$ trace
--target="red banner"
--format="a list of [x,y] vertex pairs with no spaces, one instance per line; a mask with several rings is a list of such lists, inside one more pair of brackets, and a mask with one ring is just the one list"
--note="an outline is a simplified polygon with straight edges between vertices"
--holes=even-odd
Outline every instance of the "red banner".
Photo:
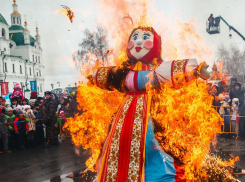
[[1,89],[2,95],[7,95],[9,93],[8,86],[8,82],[1,82]]

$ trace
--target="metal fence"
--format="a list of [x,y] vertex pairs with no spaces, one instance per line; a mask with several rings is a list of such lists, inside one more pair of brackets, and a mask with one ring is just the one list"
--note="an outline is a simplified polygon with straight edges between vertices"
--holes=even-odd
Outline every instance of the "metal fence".
[[[220,134],[226,133],[235,134],[238,136],[238,132],[239,128],[238,121],[237,122],[238,111],[235,107],[231,106],[213,106],[213,107],[220,115],[222,119],[223,117],[223,122],[221,127],[221,131]],[[231,120],[232,116],[232,114],[236,114],[235,115],[236,120]]]
[[[232,106],[213,106],[213,107],[219,114],[222,113],[224,113],[220,115],[223,120],[221,127],[221,132],[218,134],[236,134],[238,137],[238,133],[239,127],[237,119],[238,113],[238,112],[236,108]],[[59,122],[60,133],[60,137],[61,135],[66,138],[71,136],[68,130],[66,129],[63,130],[61,125]],[[236,119],[234,123],[234,120],[231,120],[232,114],[234,114],[235,111],[235,113]],[[231,131],[235,129],[235,131]],[[66,119],[68,119],[67,117]],[[219,122],[218,120],[217,122]]]

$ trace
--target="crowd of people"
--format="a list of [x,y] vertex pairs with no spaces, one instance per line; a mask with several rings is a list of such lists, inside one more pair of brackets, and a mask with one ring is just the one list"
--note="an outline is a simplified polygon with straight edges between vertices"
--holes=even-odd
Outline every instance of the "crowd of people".
[[66,117],[73,117],[76,112],[78,112],[77,109],[76,95],[71,96],[67,96],[67,92],[63,92],[58,96],[52,91],[45,91],[45,97],[38,97],[34,91],[30,99],[24,98],[24,95],[19,84],[17,83],[14,88],[13,92],[9,99],[5,100],[5,98],[0,97],[0,154],[7,153],[11,153],[17,150],[25,150],[23,149],[34,147],[41,144],[45,147],[50,147],[58,144],[58,135],[61,140],[64,140],[64,136],[60,131],[66,120]]
[[[237,78],[233,77],[230,81],[230,85],[226,84],[226,82],[224,81],[219,82],[217,86],[210,83],[209,84],[208,90],[210,94],[214,97],[213,104],[219,113],[224,119],[224,131],[227,132],[236,132],[236,124],[238,120],[237,118],[239,117],[238,133],[241,138],[245,138],[245,101],[244,103],[245,97],[245,88],[241,83],[237,82]],[[230,120],[231,122],[231,128],[230,125]],[[233,107],[228,107],[228,106],[232,106]]]

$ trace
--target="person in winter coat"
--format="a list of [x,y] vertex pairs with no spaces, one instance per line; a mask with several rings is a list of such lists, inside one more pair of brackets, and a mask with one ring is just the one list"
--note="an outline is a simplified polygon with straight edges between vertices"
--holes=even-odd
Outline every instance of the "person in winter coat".
[[44,132],[43,127],[45,127],[44,123],[41,117],[36,108],[37,107],[33,107],[31,108],[36,119],[36,130],[35,134],[36,138],[36,142],[37,144],[45,142],[44,136]]
[[232,77],[231,80],[230,89],[231,93],[233,91],[235,91],[235,85],[237,82],[237,78],[236,77]]
[[24,99],[24,95],[20,86],[19,83],[16,83],[14,87],[14,90],[12,94],[11,99],[15,97],[20,97],[20,101],[22,101]]
[[217,89],[217,93],[218,95],[224,92],[224,90],[222,86],[222,83],[220,82],[219,81]]
[[13,114],[17,115],[15,114],[17,114],[16,108],[18,104],[17,102],[17,98],[13,98],[12,100],[11,98],[11,106],[13,110]]
[[77,105],[78,107],[78,104],[76,100],[77,94],[76,92],[75,95],[76,96],[74,96],[69,104],[68,110],[69,116],[70,117],[74,117],[76,113],[79,113],[79,115],[83,113],[83,112],[82,108],[81,110],[78,110]]
[[24,109],[26,113],[26,118],[29,120],[28,125],[29,129],[27,135],[27,141],[28,147],[35,147],[35,139],[34,137],[36,128],[34,120],[35,120],[35,117],[32,110],[31,110],[29,105],[25,105],[25,108]]
[[29,130],[29,126],[28,124],[29,120],[25,117],[24,116],[23,112],[22,110],[18,110],[17,115],[16,119],[15,117],[14,125],[14,129],[16,134],[17,134],[18,138],[18,144],[20,145],[20,149],[25,149],[26,145],[26,135]]
[[244,95],[242,91],[241,90],[241,84],[240,83],[236,83],[235,86],[235,90],[230,92],[232,93],[230,94],[231,100],[234,98],[238,98],[239,100],[240,106],[242,106],[244,102]]
[[237,98],[233,98],[232,102],[231,115],[231,132],[236,132],[236,123],[237,117],[239,114],[238,115],[239,103],[239,99]]
[[239,121],[239,137],[243,139],[245,139],[245,104],[243,104],[239,109],[239,116],[241,116],[240,120]]
[[10,107],[10,100],[8,99],[6,99],[5,106],[6,108]]
[[60,113],[60,111],[64,111],[65,105],[65,103],[64,98],[60,98],[59,100],[59,104],[57,108],[57,113]]
[[57,107],[56,106],[56,102],[52,97],[52,93],[48,91],[46,91],[45,94],[46,99],[45,100],[45,112],[44,123],[46,126],[46,131],[48,147],[51,146],[58,144],[58,137],[57,130],[55,125],[57,122],[57,118],[56,111]]
[[[219,95],[221,106],[219,112],[222,118],[223,116],[224,120],[224,124],[225,128],[224,129],[225,132],[229,132],[230,130],[229,119],[226,118],[226,116],[229,116],[229,106],[228,108],[230,100],[230,99],[229,95],[227,95],[223,96],[224,95],[222,94]],[[221,97],[222,99],[222,95],[223,97],[224,98],[222,101]]]
[[60,113],[59,118],[57,120],[59,124],[60,128],[58,128],[58,131],[59,131],[61,127],[61,131],[62,132],[57,132],[60,133],[60,138],[61,140],[65,140],[64,133],[62,129],[66,121],[65,112],[61,110]]
[[15,116],[13,113],[13,109],[10,107],[8,108],[7,109],[7,114],[5,115],[6,119],[6,122],[9,123],[9,132],[10,134],[8,142],[9,149],[13,151],[14,150],[16,150],[17,146],[17,140],[16,135],[14,130],[14,126]]
[[2,101],[0,107],[2,111],[3,114],[7,113],[6,112],[5,99],[2,99]]
[[[6,124],[6,120],[5,115],[1,112],[1,108],[0,111],[0,139],[2,140],[3,146],[3,152],[10,153],[12,152],[8,149],[8,128]],[[1,151],[0,153],[2,153]]]

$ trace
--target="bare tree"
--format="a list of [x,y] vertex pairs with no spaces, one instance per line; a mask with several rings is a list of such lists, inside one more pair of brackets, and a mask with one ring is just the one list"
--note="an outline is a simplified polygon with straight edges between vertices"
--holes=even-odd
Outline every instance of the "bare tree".
[[81,68],[84,65],[90,65],[96,63],[94,62],[99,62],[104,66],[107,56],[108,41],[107,40],[107,32],[104,27],[100,26],[97,26],[96,30],[92,32],[88,29],[85,29],[83,33],[84,37],[79,45],[80,49],[74,54],[73,55],[73,59],[76,63],[77,67]]
[[219,57],[220,58],[216,61],[219,62],[223,62],[223,68],[228,70],[228,74],[231,75],[245,75],[245,50],[241,51],[240,51],[238,47],[234,45],[232,45],[228,48],[227,49],[224,45],[220,45],[218,49],[217,54]]

